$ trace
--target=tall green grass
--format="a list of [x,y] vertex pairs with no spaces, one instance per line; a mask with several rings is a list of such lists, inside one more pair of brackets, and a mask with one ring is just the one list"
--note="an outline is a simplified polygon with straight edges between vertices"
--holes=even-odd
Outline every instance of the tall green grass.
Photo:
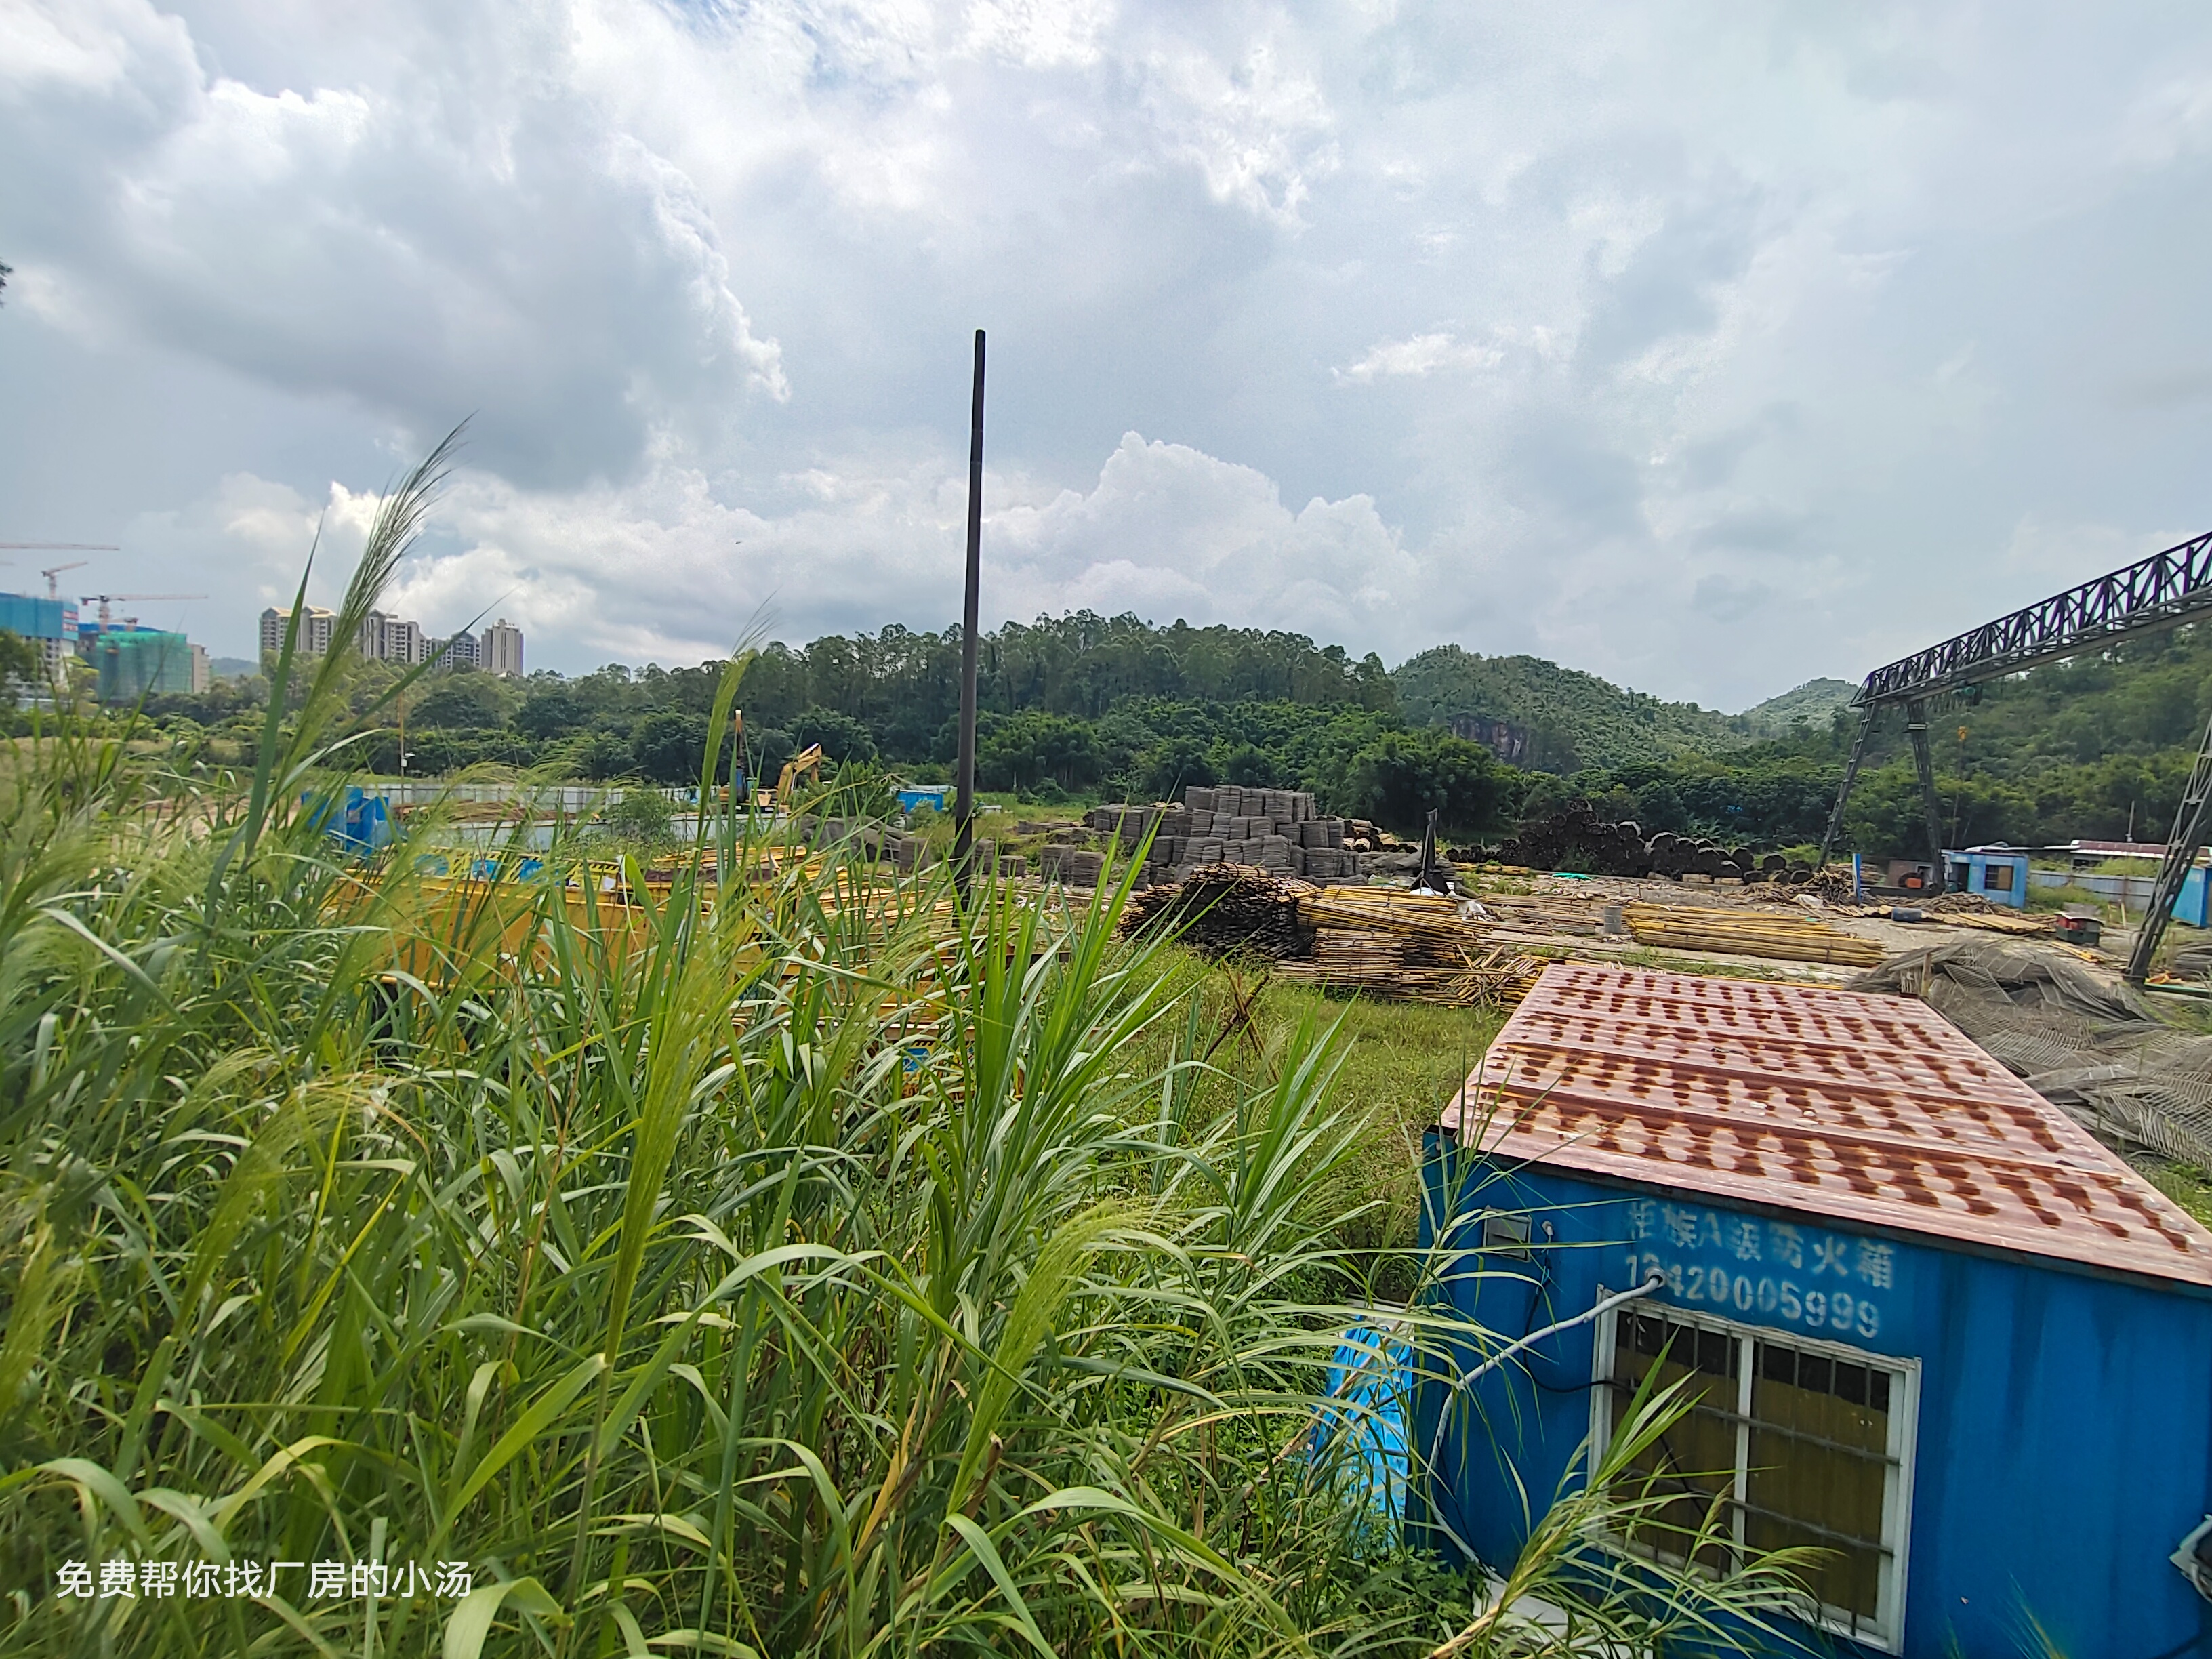
[[[1345,1099],[1347,1032],[1317,1003],[1247,1061],[1221,1055],[1189,962],[1115,937],[1121,890],[1073,907],[1000,886],[965,912],[928,876],[893,888],[846,855],[765,876],[754,831],[727,819],[633,909],[546,881],[453,892],[401,855],[367,884],[318,829],[315,804],[343,775],[336,659],[309,663],[287,642],[254,769],[235,776],[132,756],[129,741],[61,718],[0,798],[0,1639],[10,1651],[87,1654],[707,1654],[1586,1652],[1592,1632],[1646,1652],[1666,1633],[1783,1604],[1788,1582],[1767,1562],[1720,1580],[1628,1574],[1585,1546],[1664,1500],[1633,1487],[1626,1450],[1594,1491],[1569,1497],[1510,1574],[1510,1606],[1406,1547],[1368,1505],[1355,1434],[1316,1435],[1333,1352],[1379,1282],[1412,1293],[1398,1328],[1424,1372],[1448,1376],[1490,1340],[1443,1312],[1402,1223],[1376,1219],[1373,1113]],[[58,1597],[64,1564],[128,1560],[288,1566],[252,1595]],[[314,1596],[306,1563],[468,1565],[469,1595]],[[340,619],[367,610],[428,507],[442,453],[388,499]],[[1523,1595],[1575,1608],[1567,1635],[1525,1614]]]

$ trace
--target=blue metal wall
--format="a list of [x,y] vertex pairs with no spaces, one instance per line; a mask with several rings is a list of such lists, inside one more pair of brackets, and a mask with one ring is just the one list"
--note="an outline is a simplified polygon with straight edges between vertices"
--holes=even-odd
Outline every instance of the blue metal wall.
[[65,636],[64,609],[74,609],[58,599],[0,592],[0,627],[27,639],[60,639]]
[[[2028,854],[1946,851],[1947,882],[1955,890],[1982,895],[1994,902],[2025,909],[2030,878],[2030,861]],[[2010,872],[2008,877],[1999,877],[2008,884],[2001,888],[1990,884],[1990,872],[1993,868]]]
[[[1450,1282],[1456,1309],[1509,1340],[1592,1307],[1600,1291],[1626,1289],[1656,1263],[1669,1278],[1656,1302],[1922,1363],[1902,1651],[1913,1659],[2040,1652],[2028,1638],[2030,1615],[2068,1659],[2146,1659],[2212,1652],[2212,1612],[2166,1558],[2212,1507],[2212,1297],[1845,1227],[1813,1218],[1525,1169],[1504,1175],[1432,1131],[1427,1146],[1424,1243],[1469,1201],[1530,1214],[1534,1261],[1483,1258]],[[1493,1565],[1509,1564],[1527,1534],[1521,1491],[1538,1507],[1567,1480],[1578,1478],[1589,1419],[1595,1332],[1589,1324],[1540,1343],[1528,1359],[1487,1376],[1454,1407],[1443,1486],[1425,1493],[1442,1517]],[[1430,1446],[1442,1391],[1431,1387],[1419,1403],[1414,1445]],[[1823,1290],[1818,1323],[1808,1317],[1811,1291],[1847,1285],[1848,1313]],[[1447,1249],[1478,1242],[1465,1229],[1445,1238]]]

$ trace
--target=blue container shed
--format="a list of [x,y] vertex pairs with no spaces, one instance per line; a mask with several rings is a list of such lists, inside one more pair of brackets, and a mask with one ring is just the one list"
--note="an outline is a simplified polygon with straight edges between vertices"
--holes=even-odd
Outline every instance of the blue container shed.
[[341,797],[325,796],[319,799],[311,793],[303,793],[301,798],[318,827],[352,853],[367,854],[382,850],[393,840],[393,824],[387,797],[349,785]]
[[[1423,1233],[1454,1266],[1443,1280],[1455,1310],[1496,1336],[1463,1352],[1462,1376],[1521,1336],[1562,1326],[1464,1388],[1429,1383],[1417,1395],[1413,1445],[1442,1452],[1417,1480],[1408,1523],[1497,1569],[1510,1565],[1547,1495],[1578,1482],[1647,1374],[1685,1384],[1692,1407],[1638,1466],[1699,1516],[1717,1498],[1731,1548],[1820,1547],[1805,1639],[1844,1653],[1940,1657],[2034,1652],[2037,1629],[2068,1659],[2212,1656],[2212,1610],[2171,1557],[2212,1510],[2212,1234],[1925,1006],[1911,1000],[1575,963],[1548,968],[1431,1135]],[[1599,1540],[1596,1548],[1664,1553],[1660,1538]]]
[[1945,851],[1947,885],[1951,890],[1983,895],[1995,903],[2026,909],[2031,860],[2027,851],[2000,846]]

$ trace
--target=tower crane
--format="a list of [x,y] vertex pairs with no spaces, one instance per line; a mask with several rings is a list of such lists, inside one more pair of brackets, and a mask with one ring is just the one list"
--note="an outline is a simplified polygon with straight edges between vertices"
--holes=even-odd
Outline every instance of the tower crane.
[[[118,551],[119,548],[113,545],[49,542],[0,542],[0,550],[18,550]],[[58,599],[57,577],[63,572],[85,566],[89,562],[76,561],[41,569],[40,573],[49,582],[49,598]]]
[[89,604],[96,601],[99,606],[98,624],[100,632],[108,631],[111,623],[111,601],[204,600],[208,596],[203,593],[102,593],[80,596],[80,603]]

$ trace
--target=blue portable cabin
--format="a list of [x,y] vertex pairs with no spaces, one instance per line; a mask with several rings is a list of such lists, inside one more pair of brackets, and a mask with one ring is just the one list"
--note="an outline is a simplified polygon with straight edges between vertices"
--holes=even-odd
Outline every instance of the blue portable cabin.
[[1944,852],[1947,884],[1950,890],[1982,895],[1996,903],[2025,910],[2029,881],[2030,856],[2027,851],[1998,845]]
[[1417,1397],[1413,1445],[1442,1449],[1408,1504],[1416,1534],[1506,1567],[1550,1495],[1578,1480],[1649,1369],[1692,1390],[1696,1405],[1654,1454],[1650,1472],[1682,1488],[1698,1513],[1717,1489],[1738,1543],[1828,1548],[1813,1620],[1838,1651],[1932,1658],[2033,1651],[2035,1626],[2069,1659],[2212,1654],[2212,1611],[2169,1558],[2212,1508],[2212,1235],[1925,1006],[1909,1000],[1574,963],[1548,968],[1430,1138],[1423,1232],[1455,1262],[1446,1281],[1455,1310],[1497,1335],[1456,1367],[1462,1376],[1512,1341],[1643,1288],[1641,1297],[1547,1337],[1460,1391],[1430,1384]]
[[945,810],[947,799],[951,792],[949,786],[900,786],[895,791],[895,798],[900,811],[909,813],[925,806],[939,811]]

